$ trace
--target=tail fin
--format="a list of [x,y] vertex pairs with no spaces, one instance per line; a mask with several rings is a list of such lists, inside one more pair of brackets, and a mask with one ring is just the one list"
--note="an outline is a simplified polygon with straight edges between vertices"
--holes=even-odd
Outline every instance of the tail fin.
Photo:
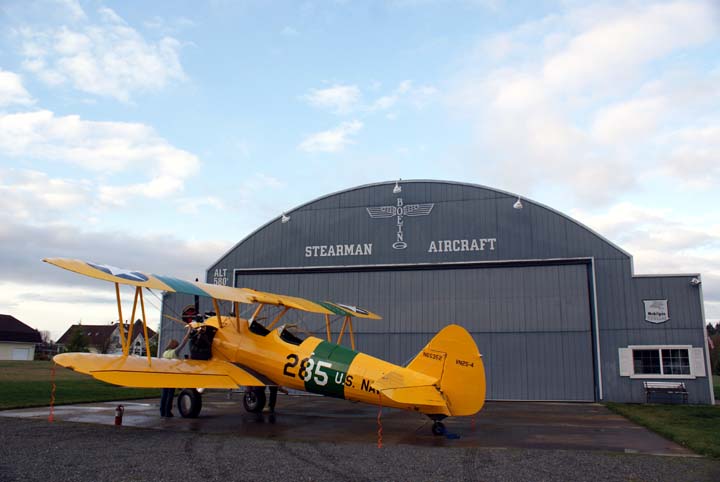
[[449,325],[436,334],[420,353],[408,364],[407,368],[435,378],[439,380],[440,389],[447,400],[447,405],[452,415],[457,416],[472,415],[478,412],[484,405],[486,389],[486,384],[484,367],[480,353],[472,337],[465,329],[458,325]]

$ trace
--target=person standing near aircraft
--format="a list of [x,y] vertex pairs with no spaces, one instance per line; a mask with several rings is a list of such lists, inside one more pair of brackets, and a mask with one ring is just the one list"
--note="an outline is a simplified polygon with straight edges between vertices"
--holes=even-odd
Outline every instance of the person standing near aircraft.
[[268,387],[269,389],[270,397],[269,395],[269,400],[268,409],[270,413],[274,413],[277,398],[278,388],[277,386],[272,386],[272,385]]
[[[168,418],[173,417],[172,410],[172,406],[176,388],[163,388],[161,392],[160,412],[162,417]],[[190,335],[190,331],[189,329],[182,341],[182,343],[178,343],[177,339],[171,339],[162,355],[162,359],[177,359],[179,353],[188,341]]]
[[285,388],[280,386],[274,385],[270,385],[266,387],[269,389],[269,394],[268,407],[266,407],[264,411],[268,412],[272,414],[274,411],[277,399],[277,395],[278,391],[286,395],[289,393]]

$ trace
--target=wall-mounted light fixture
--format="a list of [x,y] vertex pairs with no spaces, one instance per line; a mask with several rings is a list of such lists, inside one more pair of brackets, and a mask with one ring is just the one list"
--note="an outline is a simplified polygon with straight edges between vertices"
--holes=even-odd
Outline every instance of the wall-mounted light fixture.
[[520,197],[518,197],[516,202],[513,204],[513,208],[519,210],[523,209],[523,205],[521,201]]
[[693,286],[698,286],[703,282],[698,278],[694,277],[690,280],[690,284]]
[[402,188],[399,184],[399,183],[401,180],[400,178],[396,183],[393,189],[393,194],[398,194],[402,192]]
[[289,222],[291,218],[287,215],[284,213],[282,213],[281,222],[282,223],[284,224]]

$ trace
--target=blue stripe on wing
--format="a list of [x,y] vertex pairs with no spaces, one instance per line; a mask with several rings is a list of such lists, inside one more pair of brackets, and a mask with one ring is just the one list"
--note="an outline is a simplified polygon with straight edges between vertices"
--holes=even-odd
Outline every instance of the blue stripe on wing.
[[177,292],[191,295],[195,295],[207,297],[212,296],[200,288],[189,282],[180,279],[158,275],[154,273],[154,276],[159,279],[170,287]]

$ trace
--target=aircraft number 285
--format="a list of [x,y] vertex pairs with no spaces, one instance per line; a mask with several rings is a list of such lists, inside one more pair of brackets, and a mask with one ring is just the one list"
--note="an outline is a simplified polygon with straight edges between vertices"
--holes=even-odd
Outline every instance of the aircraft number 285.
[[300,361],[298,355],[294,354],[289,354],[286,358],[288,361],[284,366],[283,374],[292,378],[295,378],[294,368],[299,365],[299,369],[297,373],[298,377],[306,382],[310,381],[312,377],[314,381],[318,386],[325,386],[329,381],[328,373],[324,369],[333,367],[330,362],[319,360],[317,361],[312,358],[305,358]]

